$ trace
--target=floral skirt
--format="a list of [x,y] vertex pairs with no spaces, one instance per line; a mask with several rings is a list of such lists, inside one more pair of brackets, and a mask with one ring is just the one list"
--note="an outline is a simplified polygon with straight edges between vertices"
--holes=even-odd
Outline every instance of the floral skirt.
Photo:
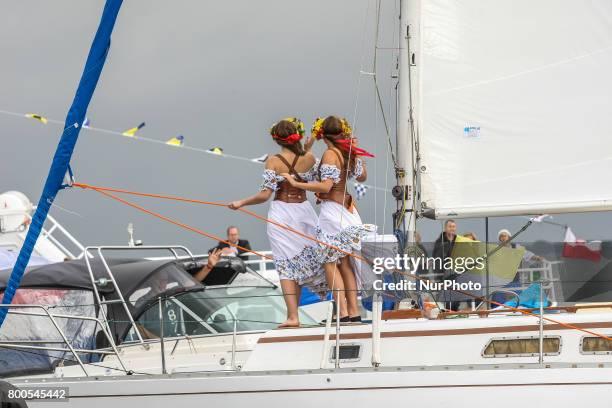
[[339,259],[348,255],[345,253],[352,253],[361,249],[361,239],[370,232],[363,224],[359,214],[354,207],[351,212],[345,207],[333,201],[326,200],[321,203],[321,209],[319,217],[319,224],[317,234],[318,240],[341,250],[340,251],[321,244],[322,250],[322,255],[321,262],[326,263],[335,262]]
[[[327,289],[327,285],[321,259],[321,250],[318,243],[272,223],[268,223],[267,230],[271,249],[280,279],[293,280],[301,286],[306,285],[315,293],[324,293]],[[302,203],[287,203],[277,200],[273,200],[267,218],[301,233],[313,238],[317,236],[317,230],[318,218],[310,202],[306,201]]]

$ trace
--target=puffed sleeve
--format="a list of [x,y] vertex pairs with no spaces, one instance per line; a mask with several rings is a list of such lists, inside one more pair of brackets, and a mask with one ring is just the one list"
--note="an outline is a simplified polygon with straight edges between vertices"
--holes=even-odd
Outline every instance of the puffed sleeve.
[[274,191],[278,190],[278,185],[279,179],[282,180],[283,178],[277,175],[276,171],[269,169],[265,169],[262,176],[263,181],[260,187],[260,191],[268,189]]
[[355,167],[352,173],[352,177],[354,178],[358,178],[362,176],[363,174],[363,162],[361,158],[357,158],[355,162]]
[[300,177],[305,181],[308,182],[317,181],[318,177],[318,170],[320,162],[320,159],[317,158],[315,163],[311,169],[304,173],[300,173]]
[[330,179],[336,184],[340,182],[341,176],[341,172],[339,168],[334,165],[330,164],[322,164],[320,168],[321,180],[322,181]]

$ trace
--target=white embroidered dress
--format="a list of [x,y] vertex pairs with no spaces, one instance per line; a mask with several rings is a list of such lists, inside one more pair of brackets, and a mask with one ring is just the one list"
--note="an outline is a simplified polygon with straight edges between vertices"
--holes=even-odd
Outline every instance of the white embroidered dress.
[[[356,208],[354,207],[350,210],[341,204],[331,200],[322,200],[319,218],[318,234],[317,236],[319,240],[342,250],[338,251],[328,247],[324,246],[323,262],[334,262],[350,253],[361,249],[361,239],[369,232],[364,225]],[[316,173],[317,179],[321,181],[330,179],[336,184],[341,183],[341,169],[332,164],[321,164],[320,171]],[[349,179],[360,177],[363,173],[363,162],[359,157],[356,161],[354,171],[348,174]]]
[[[306,238],[272,223],[268,223],[267,231],[271,249],[275,263],[276,269],[281,279],[295,280],[299,285],[308,285],[313,292],[321,294],[327,290],[327,286],[321,262],[320,247],[315,241]],[[318,218],[310,202],[306,201],[299,203],[289,203],[278,200],[272,200],[267,218],[310,237],[316,237],[317,233]],[[263,182],[260,190],[268,189],[274,192],[279,188],[278,184],[284,181],[284,177],[277,174],[274,170],[266,169],[263,174]],[[314,167],[306,173],[299,173],[300,177],[306,181],[312,181],[314,177]]]

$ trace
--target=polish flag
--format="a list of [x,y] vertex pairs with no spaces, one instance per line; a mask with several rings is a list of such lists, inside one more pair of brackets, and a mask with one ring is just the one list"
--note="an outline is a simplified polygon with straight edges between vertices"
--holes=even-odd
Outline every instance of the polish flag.
[[563,257],[590,260],[594,262],[599,262],[601,258],[601,241],[586,241],[581,239],[577,239],[569,227],[567,227],[562,254]]

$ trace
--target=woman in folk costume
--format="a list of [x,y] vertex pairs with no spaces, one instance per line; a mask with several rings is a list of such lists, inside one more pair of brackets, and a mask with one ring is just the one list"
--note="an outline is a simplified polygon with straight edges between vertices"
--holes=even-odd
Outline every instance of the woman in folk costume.
[[[281,148],[280,153],[269,157],[266,161],[262,184],[259,193],[247,198],[230,203],[229,208],[234,209],[266,202],[275,194],[268,213],[269,219],[308,236],[315,237],[318,218],[303,189],[293,187],[280,175],[283,173],[290,174],[297,179],[305,181],[313,179],[314,175],[316,159],[301,143],[304,131],[304,125],[299,119],[289,118],[274,124],[270,131],[272,138]],[[316,293],[324,293],[327,288],[324,274],[321,268],[319,245],[315,242],[277,225],[268,222],[267,231],[271,248],[287,307],[287,319],[280,327],[299,327],[298,310],[301,285],[307,285]],[[312,145],[313,139],[306,144],[308,149]]]
[[[315,192],[321,204],[321,210],[319,216],[319,240],[335,247],[341,251],[324,246],[324,267],[328,281],[336,287],[338,278],[342,281],[339,285],[344,291],[344,296],[340,296],[340,321],[361,322],[357,297],[357,283],[353,265],[347,254],[360,249],[360,241],[369,231],[363,224],[352,197],[346,190],[347,179],[353,178],[360,182],[366,181],[367,176],[366,167],[361,157],[374,157],[370,153],[357,147],[356,140],[352,135],[352,131],[346,120],[333,116],[323,119],[317,119],[313,127],[313,136],[324,141],[327,147],[318,166],[316,174],[318,181],[307,183],[292,179],[287,173],[282,174],[293,187]],[[340,276],[335,273],[339,268]]]

